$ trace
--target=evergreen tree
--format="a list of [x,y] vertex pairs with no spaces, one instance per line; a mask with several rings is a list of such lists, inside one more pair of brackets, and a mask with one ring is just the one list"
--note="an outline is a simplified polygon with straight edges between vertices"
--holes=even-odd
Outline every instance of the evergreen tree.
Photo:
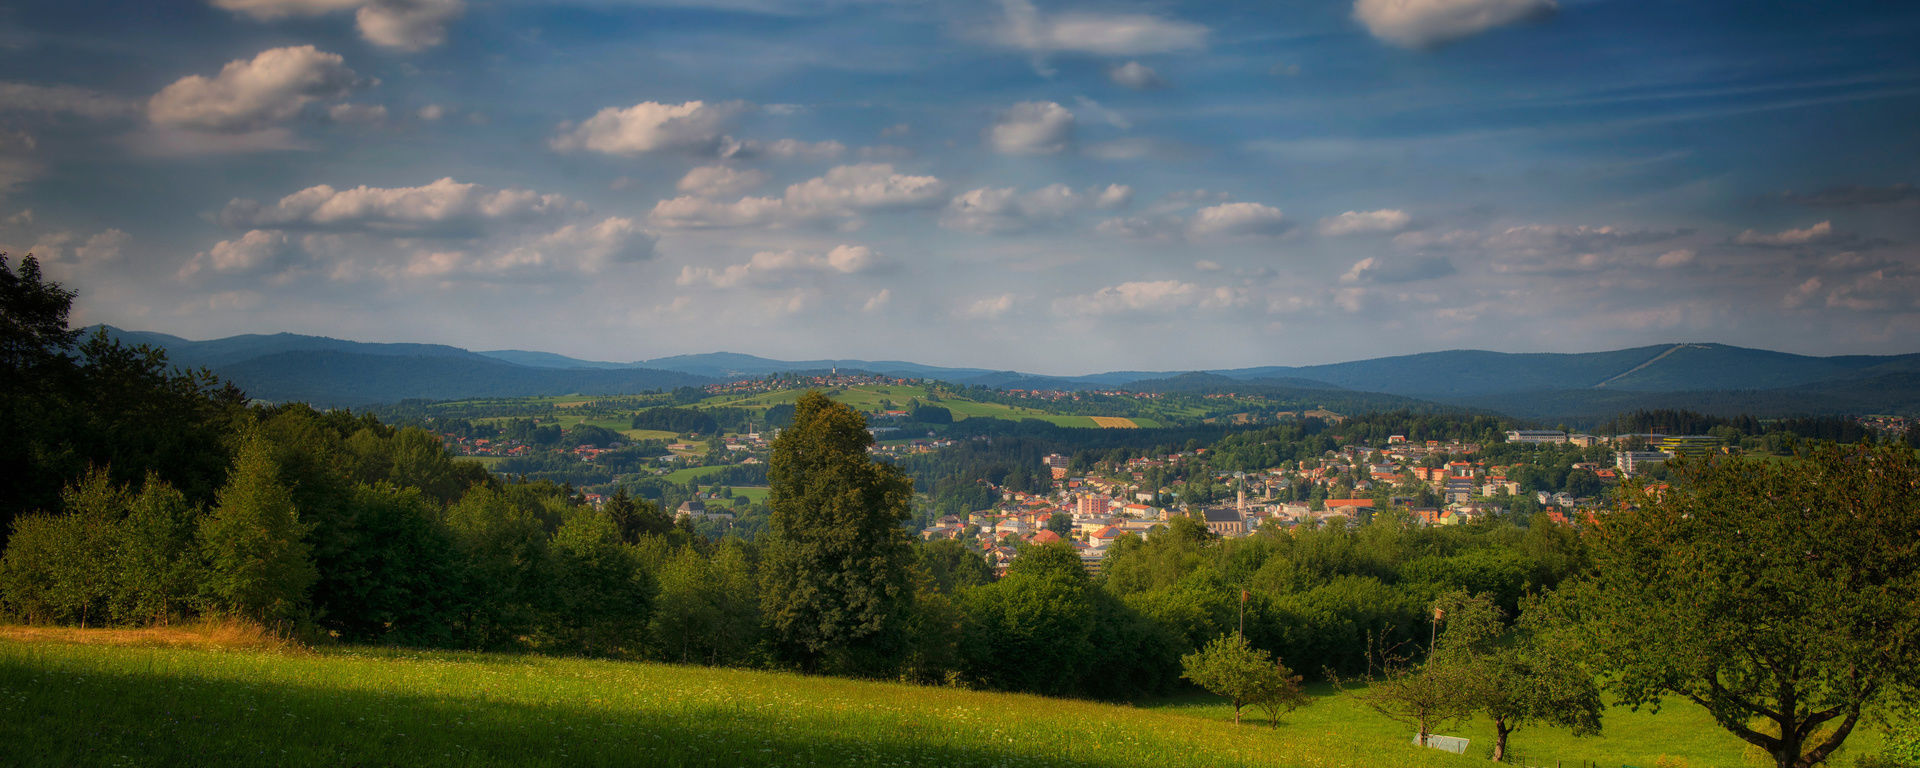
[[775,440],[769,464],[771,533],[766,572],[765,614],[778,653],[805,669],[874,674],[886,671],[904,649],[904,623],[913,592],[906,576],[911,555],[902,523],[908,519],[912,483],[895,467],[873,461],[866,451],[874,443],[861,414],[814,391],[802,396],[795,405],[794,423]]
[[306,609],[308,593],[318,576],[303,538],[309,528],[301,522],[288,488],[281,483],[268,441],[256,431],[245,436],[225,486],[219,491],[217,507],[200,524],[199,541],[208,569],[201,596],[210,612],[236,615],[280,627],[300,617]]

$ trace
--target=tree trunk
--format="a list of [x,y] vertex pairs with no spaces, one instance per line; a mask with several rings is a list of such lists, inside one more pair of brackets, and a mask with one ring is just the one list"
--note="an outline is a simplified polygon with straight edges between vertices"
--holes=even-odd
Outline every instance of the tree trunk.
[[1492,760],[1496,762],[1506,762],[1508,737],[1514,728],[1509,726],[1505,720],[1496,718],[1494,722],[1496,736]]
[[1234,705],[1234,721],[1236,725],[1240,725],[1241,719],[1240,721],[1242,702],[1236,699],[1233,703]]

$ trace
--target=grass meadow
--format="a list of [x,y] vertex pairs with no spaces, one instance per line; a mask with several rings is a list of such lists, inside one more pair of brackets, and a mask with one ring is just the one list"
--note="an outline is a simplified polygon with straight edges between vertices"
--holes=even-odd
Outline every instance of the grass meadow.
[[[1446,732],[1475,739],[1465,757],[1411,747],[1407,729],[1365,708],[1348,694],[1318,689],[1314,704],[1286,716],[1278,729],[1257,720],[1235,727],[1228,705],[1207,696],[1186,697],[1139,707],[753,671],[573,659],[343,647],[314,650],[176,631],[0,629],[0,764],[12,766],[179,765],[206,766],[612,766],[1076,766],[1178,768],[1189,766],[1483,766],[1491,731],[1483,722]],[[1745,750],[1700,713],[1674,706],[1658,715],[1612,711],[1603,736],[1577,740],[1551,730],[1521,730],[1513,743],[1531,765],[1747,766]]]

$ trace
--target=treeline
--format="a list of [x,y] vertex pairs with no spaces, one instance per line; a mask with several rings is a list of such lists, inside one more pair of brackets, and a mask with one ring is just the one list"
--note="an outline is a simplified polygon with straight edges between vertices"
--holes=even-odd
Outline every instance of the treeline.
[[1722,417],[1684,410],[1639,410],[1615,417],[1599,426],[1601,434],[1629,434],[1712,435],[1724,438],[1737,445],[1745,438],[1779,434],[1791,435],[1803,440],[1854,443],[1873,440],[1874,436],[1871,430],[1854,418],[1842,416],[1807,416],[1772,419],[1762,419],[1749,415]]

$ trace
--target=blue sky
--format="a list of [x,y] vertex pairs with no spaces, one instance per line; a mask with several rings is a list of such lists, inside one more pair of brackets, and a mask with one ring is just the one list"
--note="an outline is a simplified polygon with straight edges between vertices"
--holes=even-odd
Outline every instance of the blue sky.
[[772,356],[893,358],[1051,373],[1315,363],[1448,348],[1576,352],[1675,341],[1713,341],[1815,354],[1916,352],[1920,321],[1920,5],[1897,3],[1377,0],[1187,3],[592,0],[164,0],[153,2],[24,3],[0,8],[0,251],[34,254],[80,294],[75,319],[198,338],[283,330],[358,339],[535,349],[612,361],[724,349]]

